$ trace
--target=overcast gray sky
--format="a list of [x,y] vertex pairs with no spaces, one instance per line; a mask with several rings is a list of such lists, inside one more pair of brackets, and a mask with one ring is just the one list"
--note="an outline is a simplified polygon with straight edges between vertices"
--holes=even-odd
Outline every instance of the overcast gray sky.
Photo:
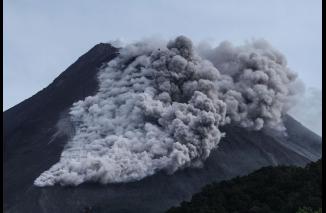
[[308,87],[321,88],[322,74],[322,55],[321,20],[322,0],[226,0],[198,1],[184,0],[143,0],[133,1],[121,0],[117,1],[103,0],[68,0],[4,0],[4,101],[3,110],[8,109],[34,94],[51,83],[54,79],[80,56],[97,43],[118,39],[132,41],[151,36],[160,36],[167,39],[182,34],[190,37],[196,42],[203,40],[208,40],[215,43],[226,40],[239,44],[251,38],[264,38],[287,56],[289,67],[297,72]]

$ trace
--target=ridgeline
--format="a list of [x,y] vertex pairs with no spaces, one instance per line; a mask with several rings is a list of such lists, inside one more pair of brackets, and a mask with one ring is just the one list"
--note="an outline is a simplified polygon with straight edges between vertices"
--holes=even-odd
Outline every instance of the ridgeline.
[[201,192],[194,195],[190,202],[182,202],[180,206],[169,209],[166,213],[212,213],[214,212],[223,213],[310,213],[321,212],[322,202],[322,196],[321,192],[322,186],[322,161],[321,159],[316,162],[309,164],[304,168],[293,166],[264,167],[246,176],[234,178],[230,180],[206,185]]

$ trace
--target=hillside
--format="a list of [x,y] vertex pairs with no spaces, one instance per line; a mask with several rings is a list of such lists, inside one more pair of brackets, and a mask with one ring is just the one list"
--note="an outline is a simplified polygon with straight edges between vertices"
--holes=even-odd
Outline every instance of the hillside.
[[245,212],[283,213],[299,212],[299,209],[309,209],[313,211],[319,210],[322,206],[322,196],[321,192],[322,186],[322,160],[318,160],[317,162],[311,163],[304,168],[292,166],[264,167],[246,176],[241,177],[237,177],[231,180],[214,183],[205,186],[201,192],[194,195],[190,202],[184,202],[178,207],[171,208],[167,213],[205,213],[212,212],[227,213],[236,212],[240,213]]

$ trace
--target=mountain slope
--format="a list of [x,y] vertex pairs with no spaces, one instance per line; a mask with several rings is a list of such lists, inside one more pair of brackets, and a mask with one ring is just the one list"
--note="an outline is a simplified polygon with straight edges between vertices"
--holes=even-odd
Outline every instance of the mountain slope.
[[215,183],[205,186],[201,192],[193,196],[191,202],[183,202],[180,207],[172,208],[167,213],[174,213],[183,212],[181,213],[217,212],[221,213],[226,212],[271,212],[283,213],[296,212],[300,208],[306,207],[316,211],[321,209],[322,201],[321,189],[322,187],[322,159],[316,162],[311,163],[304,168],[289,166],[265,167],[247,176],[242,177],[238,177],[228,181],[223,181],[219,183]]
[[[65,141],[48,144],[52,136],[56,131],[56,124],[62,113],[68,110],[74,102],[94,93],[97,88],[97,83],[96,74],[102,63],[114,58],[117,54],[117,50],[110,45],[106,44],[98,44],[81,57],[64,72],[53,81],[49,86],[28,99],[4,112],[3,128],[4,134],[4,182],[5,206],[16,202],[20,197],[20,192],[26,190],[33,183],[36,173],[40,173],[58,160]],[[23,173],[24,179],[19,175]],[[22,162],[28,167],[23,166]]]
[[46,88],[35,95],[12,108],[4,112],[4,204],[4,209],[8,212],[81,212],[90,207],[94,212],[162,212],[170,207],[190,198],[192,194],[199,191],[201,187],[213,181],[228,179],[235,176],[246,174],[263,166],[284,164],[302,166],[321,157],[321,138],[301,125],[288,115],[285,119],[285,125],[288,130],[288,137],[280,136],[266,132],[251,132],[235,126],[226,126],[222,128],[228,135],[222,140],[218,149],[214,150],[202,169],[186,169],[171,175],[160,173],[137,182],[131,183],[102,185],[94,184],[83,184],[77,187],[63,187],[59,186],[40,188],[34,186],[33,181],[44,171],[58,161],[62,150],[69,138],[57,131],[57,126],[68,131],[72,130],[67,116],[67,112],[73,102],[94,94],[97,88],[96,74],[99,68],[117,55],[117,50],[108,44],[98,44],[81,57]]

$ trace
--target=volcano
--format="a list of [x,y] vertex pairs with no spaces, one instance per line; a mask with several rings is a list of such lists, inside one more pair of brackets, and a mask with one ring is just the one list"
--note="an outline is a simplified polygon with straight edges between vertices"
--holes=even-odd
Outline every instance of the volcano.
[[64,186],[56,185],[48,187],[38,187],[33,184],[36,178],[59,160],[64,147],[70,139],[69,135],[57,131],[58,125],[69,132],[73,131],[68,122],[64,122],[73,103],[95,94],[98,89],[97,74],[104,64],[119,56],[119,50],[108,43],[100,43],[83,55],[60,75],[47,87],[28,99],[4,112],[3,128],[4,168],[3,180],[4,192],[4,211],[12,213],[19,212],[63,212],[110,212],[114,213],[131,212],[163,212],[185,200],[189,200],[193,194],[199,191],[205,185],[215,181],[225,180],[237,176],[247,174],[264,166],[275,165],[292,165],[303,166],[310,162],[321,158],[322,142],[320,137],[302,125],[289,115],[283,116],[284,124],[287,130],[287,135],[275,134],[269,131],[253,131],[230,124],[220,127],[227,135],[222,138],[218,148],[212,151],[202,167],[198,168],[185,168],[172,174],[160,172],[135,182],[101,184],[95,183],[83,183],[77,186]]

